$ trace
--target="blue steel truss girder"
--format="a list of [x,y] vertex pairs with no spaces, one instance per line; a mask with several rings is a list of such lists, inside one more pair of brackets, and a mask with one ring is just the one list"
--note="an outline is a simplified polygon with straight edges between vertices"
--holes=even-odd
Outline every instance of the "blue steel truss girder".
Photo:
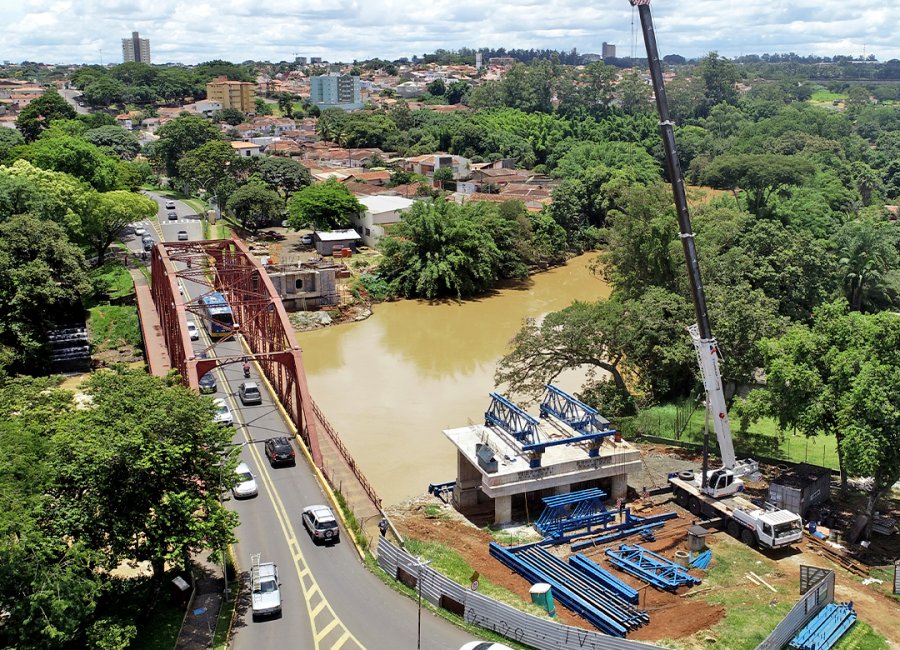
[[485,425],[490,426],[496,426],[511,434],[518,440],[531,444],[539,442],[539,421],[516,405],[498,393],[493,392],[489,394],[492,399],[489,409],[485,413]]
[[[540,405],[540,412],[542,417],[552,414],[576,430],[587,434],[605,432],[609,429],[609,421],[599,415],[598,411],[557,387],[546,383],[546,392]],[[606,435],[613,435],[615,431],[609,431]]]
[[691,585],[700,584],[700,580],[692,576],[681,566],[638,545],[631,546],[623,544],[617,549],[607,549],[605,552],[612,564],[631,574],[644,580],[652,585],[665,590],[674,590],[683,584]]
[[830,603],[799,631],[788,646],[798,650],[827,650],[832,647],[849,628],[855,623],[857,616],[851,603]]
[[583,555],[577,554],[569,557],[569,564],[578,571],[588,576],[601,584],[607,589],[618,595],[621,598],[634,605],[638,604],[639,595],[637,590],[625,583],[609,572]]
[[544,535],[560,539],[567,532],[606,524],[614,518],[614,514],[608,511],[602,501],[607,497],[605,492],[596,488],[592,488],[563,495],[557,495],[544,498],[545,507],[534,526]]

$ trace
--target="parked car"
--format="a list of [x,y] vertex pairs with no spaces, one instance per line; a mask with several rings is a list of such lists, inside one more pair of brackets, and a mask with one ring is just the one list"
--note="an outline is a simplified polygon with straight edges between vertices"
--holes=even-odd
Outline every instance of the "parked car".
[[177,207],[175,201],[170,199],[166,201],[165,205],[166,209],[170,209],[173,210]]
[[258,405],[262,403],[262,397],[261,392],[256,382],[250,381],[246,382],[242,382],[239,387],[239,396],[243,405]]
[[170,220],[175,220],[179,217],[175,211],[169,211],[167,214],[167,218]]
[[153,246],[154,246],[155,242],[152,238],[146,238],[142,240],[143,248],[146,252],[152,250]]
[[199,340],[200,336],[199,329],[193,321],[187,321],[187,330],[189,334],[190,340],[194,341]]
[[134,234],[137,236],[142,236],[146,234],[147,232],[146,228],[142,226],[137,226],[135,227],[134,228]]
[[270,463],[273,467],[281,464],[296,465],[296,458],[294,449],[287,437],[282,436],[270,438],[265,441],[264,447],[265,453]]
[[214,415],[214,422],[226,426],[233,426],[234,422],[233,414],[226,402],[223,398],[216,398],[214,401],[215,414]]
[[188,239],[188,234],[186,230],[179,230],[177,234],[177,240],[180,241],[187,241]]
[[314,243],[314,239],[312,235],[310,234],[306,234],[301,237],[301,243],[304,245],[311,245]]
[[335,543],[339,540],[340,530],[335,515],[330,507],[323,505],[312,505],[304,508],[301,514],[301,518],[304,526],[309,533],[314,543],[325,542]]
[[217,390],[217,384],[215,376],[210,372],[208,372],[202,376],[199,381],[199,390],[201,394],[215,393]]
[[247,464],[242,461],[235,469],[235,473],[238,477],[238,481],[232,489],[232,492],[235,498],[248,498],[257,496],[258,492],[258,487],[254,475]]

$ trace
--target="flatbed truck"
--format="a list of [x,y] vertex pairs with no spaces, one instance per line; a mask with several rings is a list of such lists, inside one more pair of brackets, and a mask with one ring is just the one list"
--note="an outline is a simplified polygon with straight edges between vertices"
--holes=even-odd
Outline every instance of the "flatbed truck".
[[[722,519],[729,534],[750,546],[759,546],[770,549],[775,549],[793,545],[801,541],[803,536],[802,522],[799,516],[792,512],[771,507],[760,507],[740,495],[717,498],[703,492],[692,472],[689,471],[670,476],[668,481],[672,488],[677,504],[689,510],[693,515]],[[719,478],[714,471],[709,480],[713,481]]]

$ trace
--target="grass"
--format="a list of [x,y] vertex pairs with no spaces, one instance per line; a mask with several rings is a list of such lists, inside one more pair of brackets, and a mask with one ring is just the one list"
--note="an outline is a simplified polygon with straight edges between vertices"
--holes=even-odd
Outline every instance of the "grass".
[[810,100],[812,102],[824,102],[843,101],[847,99],[847,94],[836,93],[825,90],[818,90],[811,95]]
[[[737,419],[731,417],[732,430],[735,446],[746,455],[774,457],[797,462],[808,462],[834,469],[838,468],[836,441],[834,436],[822,434],[811,438],[781,431],[773,419],[765,418],[753,424],[753,431],[743,433],[737,430]],[[684,405],[668,404],[642,410],[640,414],[631,419],[624,427],[626,433],[650,435],[673,440],[701,444],[703,439],[704,413],[701,408],[692,411]],[[711,439],[716,439],[711,430]]]
[[95,294],[92,298],[92,303],[96,304],[104,300],[115,301],[134,294],[133,280],[128,270],[119,260],[108,260],[104,265],[91,269],[89,273],[90,278],[95,287]]
[[141,336],[136,307],[132,305],[125,306],[107,305],[100,305],[91,308],[89,312],[88,327],[90,332],[91,342],[97,352],[120,348],[126,346],[139,347],[141,343]]
[[[177,607],[166,601],[160,603],[152,613],[144,624],[139,625],[137,637],[129,647],[132,650],[171,650],[175,645],[185,614],[184,609]],[[165,595],[160,600],[165,601]]]
[[834,650],[890,650],[886,640],[873,630],[870,625],[861,620],[857,619],[856,623],[841,638],[836,645],[833,646]]

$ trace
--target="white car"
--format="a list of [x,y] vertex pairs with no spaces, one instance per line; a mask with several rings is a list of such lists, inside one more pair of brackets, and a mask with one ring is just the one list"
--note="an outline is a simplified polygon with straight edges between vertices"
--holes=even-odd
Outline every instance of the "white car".
[[165,204],[166,209],[171,210],[177,209],[176,208],[176,204],[174,200],[167,200]]
[[225,426],[233,426],[234,422],[233,414],[223,398],[215,398],[214,403],[215,410],[214,421],[216,423]]
[[137,236],[142,236],[146,234],[147,232],[146,228],[142,226],[138,226],[134,228],[134,234]]
[[232,488],[232,492],[235,498],[248,498],[257,496],[258,492],[258,487],[254,475],[247,464],[242,462],[236,467],[235,472],[238,477],[238,483]]
[[187,321],[187,330],[189,334],[190,340],[193,341],[199,340],[200,336],[199,329],[193,321]]

